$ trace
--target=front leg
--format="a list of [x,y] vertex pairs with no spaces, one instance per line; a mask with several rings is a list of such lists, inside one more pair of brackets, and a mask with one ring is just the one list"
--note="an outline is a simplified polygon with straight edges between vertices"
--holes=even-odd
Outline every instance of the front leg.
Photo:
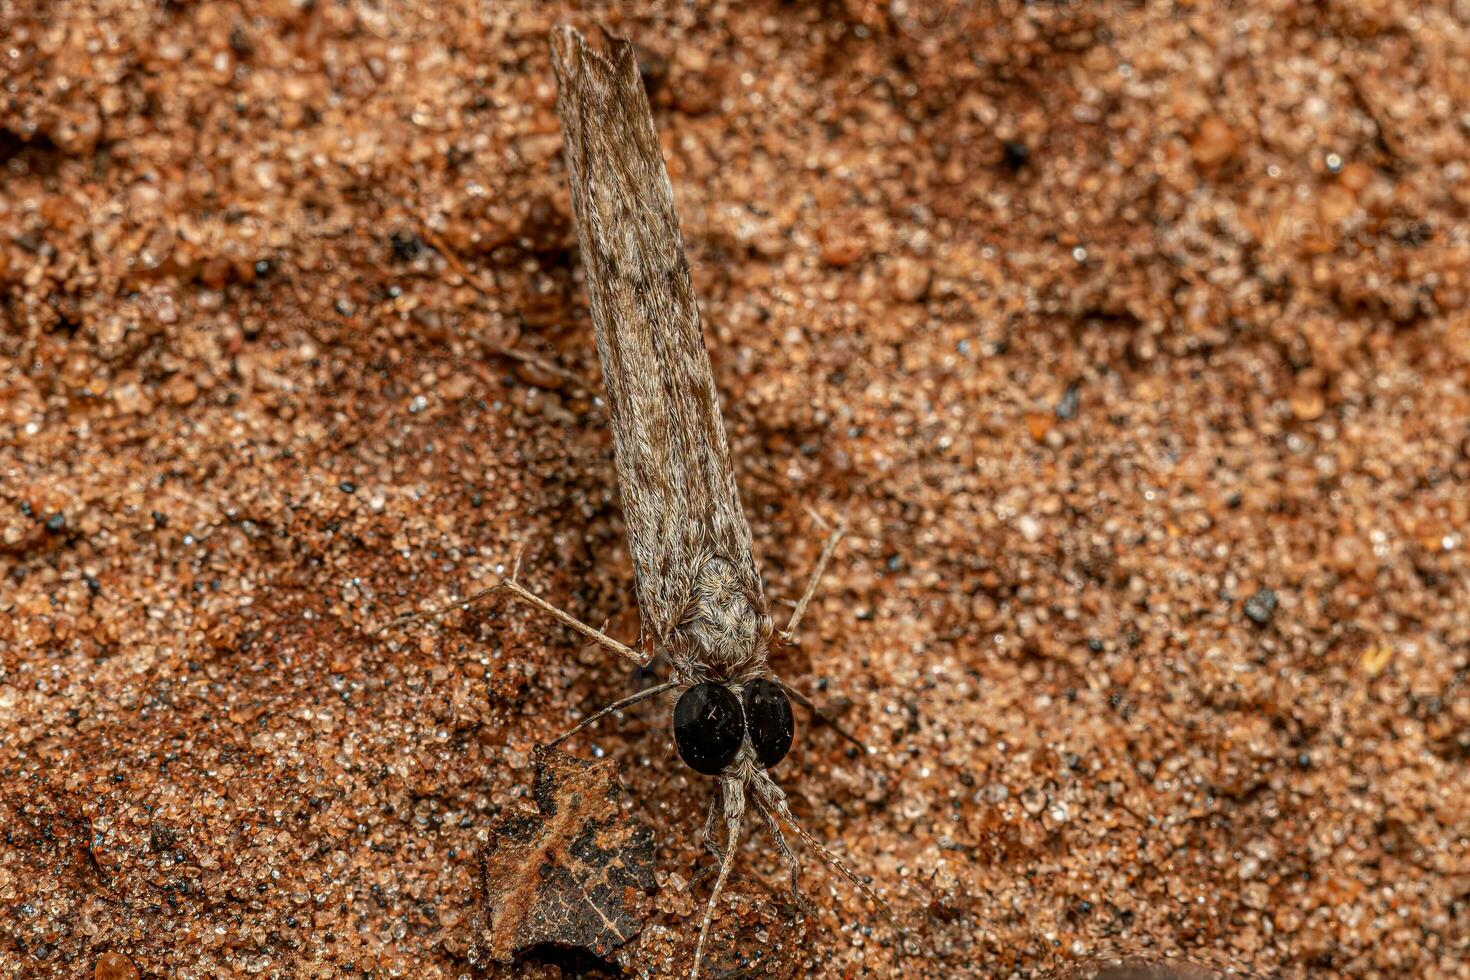
[[714,863],[697,871],[686,889],[691,891],[706,877],[719,867],[724,858],[724,849],[717,839],[717,829],[719,821],[721,796],[718,784],[712,794],[702,835],[702,842],[707,851],[714,857]]
[[536,607],[600,645],[627,659],[639,667],[646,667],[652,659],[652,650],[642,654],[579,620],[570,614],[558,608],[521,586],[517,580],[519,568],[519,556],[517,556],[510,576],[495,585],[477,592],[462,600],[429,612],[404,614],[379,630],[398,626],[419,618],[436,617],[452,610],[470,605],[486,597],[502,591],[508,592],[520,600]]
[[[797,642],[795,632],[831,558],[846,531],[845,525],[840,521],[830,531],[805,590],[795,607],[786,628],[779,633],[782,644],[793,645]],[[817,521],[825,526],[825,522],[818,516],[813,514]]]
[[561,622],[577,631],[597,643],[627,659],[639,667],[646,667],[651,658],[639,654],[631,648],[582,622],[571,615],[547,602],[524,588],[512,577],[477,595],[482,595],[502,588],[518,598],[548,613]]
[[[797,603],[787,627],[778,636],[783,644],[794,646],[797,642],[795,631],[809,603],[830,560],[846,531],[845,525],[840,521],[830,529],[828,538],[824,545],[804,593]],[[855,746],[865,755],[869,754],[867,747],[820,709],[806,696],[778,679],[777,683],[783,689],[790,699],[808,710],[822,723],[832,728],[843,738]],[[812,513],[813,518],[822,526],[827,526],[818,514]]]

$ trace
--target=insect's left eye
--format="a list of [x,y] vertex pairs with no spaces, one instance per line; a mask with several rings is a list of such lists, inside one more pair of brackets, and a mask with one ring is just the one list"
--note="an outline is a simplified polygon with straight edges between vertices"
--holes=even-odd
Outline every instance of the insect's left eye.
[[728,688],[717,683],[705,682],[691,687],[682,694],[675,706],[673,719],[675,743],[681,757],[690,768],[705,775],[719,775],[733,760],[742,744],[744,723],[740,702]]
[[748,735],[757,758],[763,767],[772,768],[786,756],[793,742],[794,724],[790,701],[779,685],[763,677],[747,682],[743,689],[743,705]]

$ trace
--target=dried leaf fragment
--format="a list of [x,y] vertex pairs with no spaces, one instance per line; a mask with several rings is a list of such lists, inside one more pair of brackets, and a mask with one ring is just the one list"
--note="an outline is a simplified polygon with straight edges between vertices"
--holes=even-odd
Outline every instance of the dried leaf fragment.
[[509,961],[540,944],[585,950],[600,959],[641,931],[641,897],[654,889],[652,832],[644,822],[624,812],[620,805],[625,796],[613,761],[586,761],[554,750],[537,748],[534,794],[539,812],[522,811],[504,816],[490,829],[489,839],[479,853],[479,911],[474,921],[470,957],[476,965]]

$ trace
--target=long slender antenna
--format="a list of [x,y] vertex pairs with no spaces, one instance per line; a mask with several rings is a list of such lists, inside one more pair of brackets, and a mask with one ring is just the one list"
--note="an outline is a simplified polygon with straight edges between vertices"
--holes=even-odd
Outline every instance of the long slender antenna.
[[815,914],[815,910],[802,894],[799,885],[801,866],[799,861],[790,848],[780,827],[768,808],[762,803],[759,794],[751,798],[755,808],[776,844],[778,850],[790,867],[790,886],[793,899],[801,915]]
[[790,810],[783,793],[777,785],[767,778],[763,784],[757,783],[757,797],[760,802],[780,816],[807,845],[814,849],[827,865],[837,871],[854,885],[866,899],[884,915],[901,935],[907,934],[885,901],[836,855],[805,829],[796,819]]
[[722,780],[727,836],[724,855],[719,873],[706,908],[696,946],[690,980],[698,980],[704,948],[717,902],[729,876],[737,850],[738,839],[745,810],[744,782],[738,777],[727,777]]
[[724,858],[724,850],[716,838],[717,820],[720,811],[721,793],[717,783],[711,796],[701,841],[714,859],[712,863],[697,869],[684,889],[691,892],[710,874],[717,870]]

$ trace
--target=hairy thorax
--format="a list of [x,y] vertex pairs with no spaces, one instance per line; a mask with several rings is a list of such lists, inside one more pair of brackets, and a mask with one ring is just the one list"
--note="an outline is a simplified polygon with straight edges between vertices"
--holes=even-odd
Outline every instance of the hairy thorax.
[[714,556],[705,560],[694,580],[688,606],[670,638],[669,652],[676,668],[693,680],[717,680],[738,683],[760,675],[766,668],[766,651],[772,635],[772,622],[764,610],[761,598],[742,589],[736,566],[725,558]]

